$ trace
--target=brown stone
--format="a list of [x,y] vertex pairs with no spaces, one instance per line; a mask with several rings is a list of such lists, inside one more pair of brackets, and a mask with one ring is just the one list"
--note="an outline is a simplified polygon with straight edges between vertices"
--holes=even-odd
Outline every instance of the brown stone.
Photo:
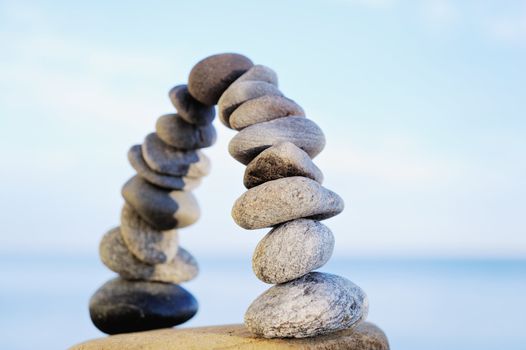
[[299,349],[308,350],[389,350],[389,344],[386,336],[380,328],[370,322],[364,322],[353,328],[336,332],[328,335],[311,338],[295,339],[271,339],[259,338],[253,335],[242,325],[233,325],[178,329],[165,329],[116,335],[89,341],[74,346],[69,350],[184,350],[191,350],[196,349],[205,350],[220,349],[265,350]]
[[224,53],[210,56],[198,62],[191,70],[188,80],[188,90],[193,97],[202,103],[209,106],[216,104],[224,91],[239,77],[253,66],[252,61],[243,55],[232,53]]

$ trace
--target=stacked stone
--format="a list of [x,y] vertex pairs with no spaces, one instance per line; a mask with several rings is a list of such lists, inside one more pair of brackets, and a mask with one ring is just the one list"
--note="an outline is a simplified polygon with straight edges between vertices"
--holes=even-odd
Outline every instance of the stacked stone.
[[190,92],[200,101],[206,103],[218,103],[218,115],[223,124],[240,132],[230,141],[229,152],[234,158],[245,165],[244,184],[248,190],[233,204],[232,215],[236,223],[246,229],[273,228],[257,246],[253,256],[253,269],[257,277],[265,283],[277,284],[257,298],[250,306],[245,315],[245,324],[251,332],[264,337],[310,337],[352,327],[366,318],[368,307],[367,297],[359,287],[343,277],[312,271],[321,267],[328,261],[333,252],[334,240],[332,232],[319,221],[339,214],[344,208],[343,200],[335,193],[322,186],[323,174],[311,160],[323,150],[325,143],[324,134],[316,124],[306,117],[302,108],[278,89],[278,79],[274,70],[262,65],[253,65],[249,59],[240,55],[225,54],[208,57],[193,67],[189,82]]
[[210,172],[210,160],[198,149],[211,146],[216,141],[216,132],[211,123],[215,116],[215,107],[202,104],[191,96],[186,85],[178,85],[170,91],[169,96],[178,113],[163,115],[157,120],[155,133],[148,134],[141,145],[132,146],[128,153],[128,160],[137,173],[121,188],[125,203],[121,212],[120,225],[106,233],[100,244],[100,255],[102,262],[119,276],[100,287],[90,300],[90,315],[95,326],[105,333],[113,334],[169,327],[182,323],[194,316],[198,307],[195,297],[178,284],[194,279],[198,272],[197,262],[191,254],[179,245],[178,229],[191,225],[199,219],[200,211],[196,199],[190,191],[200,184],[200,179]]

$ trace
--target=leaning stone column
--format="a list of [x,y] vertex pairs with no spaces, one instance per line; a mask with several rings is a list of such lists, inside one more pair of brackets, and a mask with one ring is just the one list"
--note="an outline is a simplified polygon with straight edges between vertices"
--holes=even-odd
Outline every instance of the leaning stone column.
[[197,202],[190,190],[199,185],[200,179],[210,172],[210,160],[198,149],[210,146],[215,142],[216,132],[211,123],[215,116],[214,108],[200,103],[189,94],[186,85],[178,85],[170,91],[169,96],[178,113],[163,115],[157,120],[155,133],[148,134],[141,145],[132,146],[128,153],[128,160],[137,173],[121,188],[125,203],[122,209],[120,226],[107,232],[100,243],[100,255],[102,262],[119,276],[103,285],[91,298],[89,307],[91,319],[97,328],[108,334],[122,333],[168,327],[182,323],[193,317],[197,311],[198,305],[194,297],[179,284],[195,278],[198,272],[197,262],[190,253],[180,246],[178,230],[196,222],[200,214]]
[[[248,190],[233,204],[232,215],[236,223],[246,229],[273,228],[257,246],[253,258],[253,269],[257,277],[264,282],[276,285],[257,298],[250,306],[245,315],[245,324],[253,334],[269,338],[284,337],[302,338],[325,334],[355,326],[366,318],[368,310],[367,296],[359,287],[343,277],[313,271],[324,265],[330,258],[334,247],[333,232],[319,221],[339,214],[344,208],[343,200],[335,193],[322,186],[323,174],[311,160],[324,149],[325,137],[320,128],[306,116],[302,108],[295,102],[285,97],[278,87],[277,75],[272,69],[261,65],[247,66],[248,59],[238,55],[216,55],[202,60],[193,69],[189,79],[190,92],[202,102],[217,103],[219,118],[225,126],[240,131],[229,143],[229,152],[237,160],[247,166],[244,176],[244,184]],[[221,79],[220,74],[239,75],[234,81]],[[245,72],[240,75],[232,72]]]

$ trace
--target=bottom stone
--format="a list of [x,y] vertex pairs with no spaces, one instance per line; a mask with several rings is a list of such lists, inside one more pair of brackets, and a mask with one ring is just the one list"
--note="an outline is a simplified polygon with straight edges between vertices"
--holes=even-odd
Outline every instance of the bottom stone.
[[275,350],[287,349],[326,350],[388,350],[389,346],[387,338],[381,329],[369,322],[364,322],[351,329],[343,330],[328,335],[301,339],[269,339],[259,338],[250,333],[243,325],[234,325],[181,329],[164,329],[152,331],[117,335],[84,342],[69,349],[71,350],[183,350],[202,349],[206,350],[217,349],[235,349],[256,350],[260,349]]
[[177,285],[157,282],[135,281],[128,281],[121,278],[115,278],[102,285],[91,298],[89,306],[90,316],[95,326],[104,333],[111,334],[133,332],[171,327],[185,322],[196,314],[198,307],[197,301],[188,291]]

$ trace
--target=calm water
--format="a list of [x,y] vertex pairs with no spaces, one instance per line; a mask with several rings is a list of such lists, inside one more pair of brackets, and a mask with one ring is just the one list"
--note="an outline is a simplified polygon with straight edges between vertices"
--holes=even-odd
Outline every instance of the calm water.
[[[382,327],[389,337],[392,349],[414,350],[526,349],[526,261],[469,261],[383,260],[379,261],[357,260],[333,260],[323,270],[346,276],[365,289],[369,296],[371,308],[369,319]],[[91,325],[87,311],[87,301],[97,287],[113,275],[97,262],[96,256],[84,257],[5,257],[0,257],[0,273],[2,280],[0,291],[0,349],[27,349],[52,350],[63,349],[80,341],[103,335]],[[185,285],[200,301],[200,310],[197,316],[184,326],[195,326],[241,322],[243,313],[249,303],[267,287],[252,275],[249,260],[200,260],[201,273],[198,279]]]

